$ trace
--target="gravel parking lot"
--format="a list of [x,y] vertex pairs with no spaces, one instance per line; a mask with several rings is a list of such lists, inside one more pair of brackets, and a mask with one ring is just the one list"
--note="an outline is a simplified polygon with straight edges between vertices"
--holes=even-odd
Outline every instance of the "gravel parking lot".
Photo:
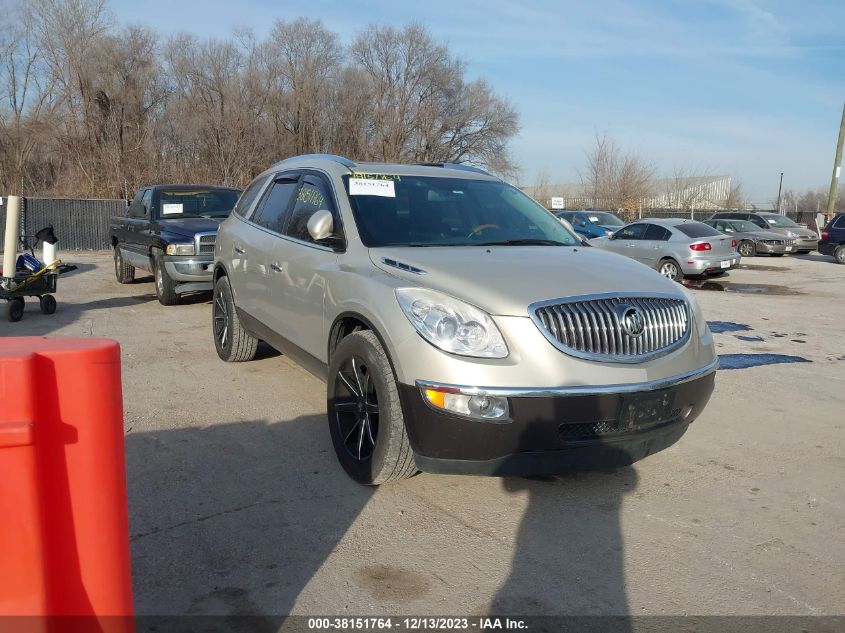
[[729,277],[695,291],[714,330],[724,367],[760,366],[720,370],[711,405],[678,444],[627,469],[550,478],[513,479],[420,475],[399,484],[369,490],[350,481],[336,462],[326,426],[324,384],[269,348],[250,364],[223,364],[215,354],[210,333],[210,296],[198,294],[185,305],[166,308],[156,302],[151,277],[123,286],[115,283],[110,253],[63,255],[80,269],[60,280],[58,313],[45,317],[31,301],[21,323],[0,322],[1,335],[101,336],[117,339],[122,347],[130,524],[136,609],[139,614],[481,614],[491,610],[515,614],[842,614],[845,601],[845,441],[845,319],[845,269],[820,256],[750,259]]

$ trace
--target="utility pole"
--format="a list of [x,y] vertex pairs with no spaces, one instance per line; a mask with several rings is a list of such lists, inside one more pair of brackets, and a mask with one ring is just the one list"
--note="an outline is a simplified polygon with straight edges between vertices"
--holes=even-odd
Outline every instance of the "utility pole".
[[837,187],[842,165],[843,145],[845,142],[845,104],[844,106],[840,126],[834,164],[829,194],[828,196],[827,213],[833,215],[837,192]]
[[781,213],[781,196],[783,177],[783,172],[780,173],[780,178],[778,194],[777,199],[777,207],[776,209],[777,213]]

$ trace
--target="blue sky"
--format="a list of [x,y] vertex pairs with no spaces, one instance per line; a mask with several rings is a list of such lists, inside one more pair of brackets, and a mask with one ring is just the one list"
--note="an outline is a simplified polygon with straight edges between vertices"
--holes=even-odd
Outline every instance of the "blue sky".
[[276,18],[291,19],[300,16],[320,19],[347,43],[368,23],[401,25],[418,20],[468,63],[468,75],[488,78],[498,92],[513,101],[521,114],[521,132],[511,145],[526,185],[542,170],[554,181],[577,182],[595,133],[605,133],[654,162],[659,174],[670,175],[679,164],[698,173],[728,174],[739,178],[753,201],[764,202],[776,197],[779,172],[784,171],[784,187],[799,190],[828,186],[845,90],[845,1],[657,0],[639,2],[615,0],[512,2],[507,0],[459,1],[428,0],[423,3],[380,2],[376,0],[288,2],[265,0],[176,0],[112,0],[110,7],[119,23],[144,23],[166,35],[186,30],[201,36],[224,37],[243,25],[263,37]]

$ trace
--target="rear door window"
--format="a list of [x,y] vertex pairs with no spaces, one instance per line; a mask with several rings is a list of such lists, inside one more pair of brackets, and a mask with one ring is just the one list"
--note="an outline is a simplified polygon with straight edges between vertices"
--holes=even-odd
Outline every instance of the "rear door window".
[[260,226],[277,233],[283,233],[284,226],[291,200],[298,187],[298,175],[294,175],[277,178],[261,201],[253,216],[252,221]]
[[669,230],[659,225],[649,224],[642,239],[660,241],[666,241],[670,238],[671,234]]
[[233,212],[242,217],[248,217],[250,209],[253,203],[261,191],[266,181],[266,177],[261,177],[254,180],[244,191],[239,198],[235,206]]

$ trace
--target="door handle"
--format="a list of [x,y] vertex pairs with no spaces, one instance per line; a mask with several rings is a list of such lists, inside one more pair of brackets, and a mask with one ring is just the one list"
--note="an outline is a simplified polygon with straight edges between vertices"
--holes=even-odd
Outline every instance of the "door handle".
[[270,265],[271,270],[275,271],[276,272],[283,272],[283,268],[279,263],[275,262]]
[[245,254],[245,250],[241,247],[238,246],[234,246],[233,249],[234,253],[242,255]]

